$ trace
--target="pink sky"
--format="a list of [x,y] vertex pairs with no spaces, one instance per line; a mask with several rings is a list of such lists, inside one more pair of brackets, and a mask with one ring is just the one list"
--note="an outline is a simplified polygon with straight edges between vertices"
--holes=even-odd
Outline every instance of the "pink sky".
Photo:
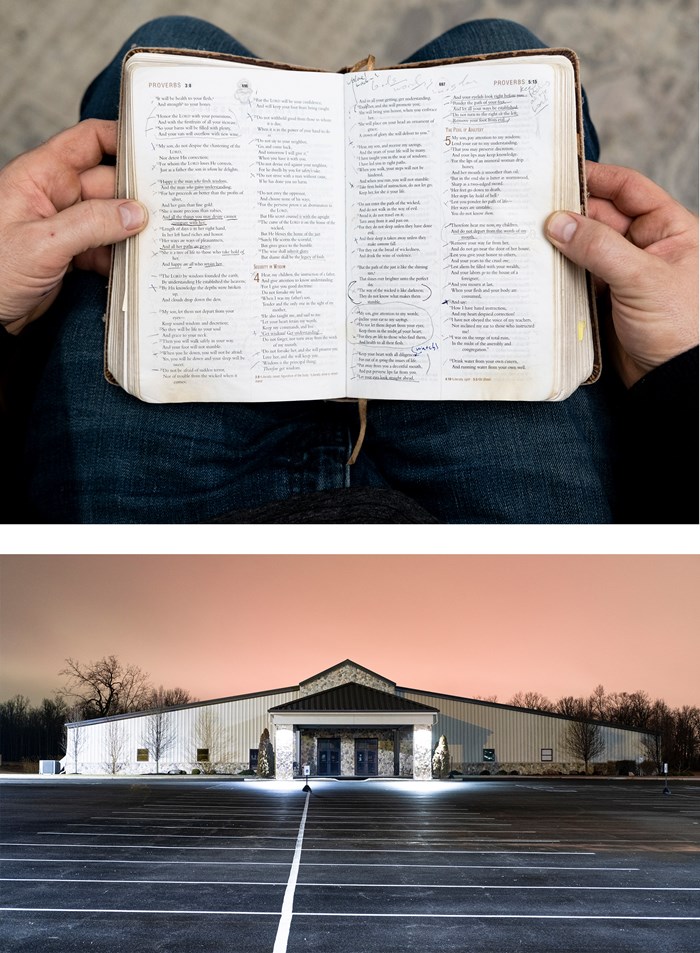
[[156,685],[182,686],[201,700],[292,685],[348,657],[404,686],[465,696],[494,695],[504,703],[518,690],[536,690],[550,697],[587,694],[601,682],[609,692],[643,689],[675,706],[700,703],[697,674],[700,669],[700,556],[3,556],[2,591],[0,701],[20,692],[36,703],[63,684],[58,673],[68,655],[85,662],[111,653],[146,670]]

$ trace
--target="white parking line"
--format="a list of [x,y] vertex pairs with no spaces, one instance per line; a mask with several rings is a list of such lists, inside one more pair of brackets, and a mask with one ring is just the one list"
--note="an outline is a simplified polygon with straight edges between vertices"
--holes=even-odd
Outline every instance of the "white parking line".
[[700,917],[682,916],[648,916],[626,915],[549,915],[527,914],[490,914],[486,913],[464,914],[402,913],[361,912],[355,913],[338,912],[322,912],[299,912],[294,915],[300,917],[345,917],[369,919],[395,918],[402,919],[476,919],[559,920],[617,920],[650,921],[700,921]]
[[124,908],[102,908],[90,907],[86,908],[46,907],[0,907],[0,912],[17,912],[66,914],[119,914],[136,915],[157,914],[170,916],[177,915],[196,916],[200,915],[225,916],[252,916],[279,917],[279,911],[247,910],[207,910],[185,909],[146,909]]
[[[545,851],[497,850],[453,850],[401,849],[347,848],[307,848],[307,852],[317,853],[321,852],[346,853],[373,853],[392,854],[415,853],[460,855],[465,854],[496,855],[502,854],[532,856],[536,855],[555,856],[593,856],[595,851],[561,851],[557,850]],[[54,849],[74,848],[88,849],[123,848],[131,850],[153,850],[162,851],[166,850],[189,851],[254,851],[285,852],[293,851],[292,847],[202,846],[167,845],[81,844],[57,844]],[[0,847],[31,847],[47,849],[53,849],[55,845],[39,844],[28,842],[0,842]]]
[[[158,838],[183,839],[217,839],[221,840],[242,839],[250,839],[263,840],[271,839],[292,840],[294,834],[278,835],[264,835],[235,833],[229,834],[196,834],[157,834]],[[153,838],[153,832],[150,828],[146,833],[135,832],[123,833],[111,831],[105,833],[85,831],[78,832],[56,831],[37,831],[35,836],[49,836],[53,837],[76,836],[100,837],[129,838]],[[494,837],[486,838],[462,837],[463,842],[477,843],[550,844],[557,844],[562,841],[551,839],[529,839]],[[330,841],[337,842],[337,838],[320,836],[315,836],[309,833],[308,837],[315,842]],[[454,839],[438,840],[423,838],[422,842],[427,844],[454,843]],[[396,843],[396,838],[389,837],[383,838],[373,837],[371,842],[376,843],[386,842],[391,844]],[[345,849],[342,845],[337,849]]]
[[46,863],[67,864],[73,863],[82,865],[91,864],[99,864],[103,866],[114,865],[184,866],[223,866],[227,867],[250,866],[274,866],[289,867],[289,861],[244,861],[240,860],[230,861],[198,861],[192,860],[180,861],[121,859],[104,858],[96,859],[74,858],[25,858],[0,858],[1,863],[16,862],[27,864]]
[[307,792],[303,813],[301,818],[294,856],[283,901],[281,916],[272,953],[286,953],[293,911],[294,895],[297,883],[301,857],[304,832],[310,797],[310,792]]
[[[530,870],[621,872],[638,872],[641,868],[631,867],[606,867],[576,866],[570,867],[558,865],[551,866],[537,865],[445,864],[395,864],[373,863],[326,863],[305,861],[301,866],[306,867],[339,867],[343,868],[354,867],[425,869],[450,869],[461,870],[484,869],[521,871]],[[51,858],[10,858],[0,858],[1,863],[15,862],[27,864],[45,863],[68,864],[73,863],[82,865],[89,864],[111,865],[192,866],[288,866],[288,861],[197,861],[191,860],[181,861],[121,859]]]
[[[204,829],[224,829],[228,827],[250,829],[252,825],[248,822],[242,823],[234,818],[229,818],[229,824],[215,822],[194,818],[175,824],[155,824],[149,821],[147,829],[180,829],[184,827],[196,827],[201,824],[205,825]],[[432,833],[472,832],[485,833],[509,833],[513,825],[507,824],[485,827],[478,825],[471,827],[460,825],[451,826],[431,826],[424,828]],[[143,821],[135,820],[104,823],[68,822],[67,827],[95,828],[144,827]],[[331,827],[314,823],[308,822],[307,831],[314,829],[327,833],[331,831],[354,831],[359,830],[362,834],[366,834],[367,824],[358,823],[354,825],[337,824]],[[404,827],[393,825],[399,834],[421,830],[414,824],[409,824]],[[298,831],[298,823],[275,823],[277,829],[288,828]],[[535,830],[519,830],[518,834],[537,834],[542,832]],[[267,822],[261,822],[260,827],[268,826]]]
[[457,864],[395,864],[373,863],[330,863],[308,862],[304,861],[302,867],[339,867],[344,869],[352,867],[393,868],[422,869],[440,869],[461,870],[484,869],[522,871],[529,870],[581,871],[630,872],[638,872],[641,868],[631,867],[607,867],[577,866],[569,867],[557,865],[550,866],[536,865],[511,865],[467,864],[463,865]]
[[[294,917],[320,917],[376,919],[443,919],[536,920],[584,920],[661,922],[676,921],[695,922],[700,921],[700,917],[684,916],[594,915],[489,914],[489,913],[460,914],[410,913],[381,913],[372,911],[352,913],[322,911],[324,912],[295,912]],[[279,916],[279,911],[245,910],[144,909],[124,908],[0,907],[0,912],[13,912],[65,914],[94,914],[161,915],[172,916],[176,915],[195,916],[247,916],[256,917]]]
[[[483,884],[429,884],[396,882],[388,883],[360,882],[356,883],[308,882],[296,880],[296,887],[397,889],[483,890],[600,891],[677,892],[700,892],[700,887],[647,887],[621,886],[515,885]],[[268,886],[272,887],[289,886],[290,881],[189,880],[155,879],[95,878],[0,877],[0,882],[15,883],[59,883],[63,884],[80,883],[133,885],[138,884],[159,884],[173,886],[207,885],[212,886]]]
[[[208,835],[196,833],[198,834],[159,834],[154,836],[165,839],[194,839],[199,840],[208,839],[231,840],[251,839],[262,840],[273,839],[289,841],[294,839],[294,833],[283,835],[227,834]],[[54,837],[63,836],[77,836],[127,838],[137,838],[141,837],[152,838],[154,833],[150,830],[145,833],[120,833],[116,832],[98,833],[84,831],[78,832],[44,831],[35,832],[37,837],[41,835]]]
[[485,850],[431,850],[420,848],[385,848],[312,848],[306,847],[306,853],[330,852],[339,853],[377,853],[388,854],[419,853],[456,855],[461,854],[502,854],[530,856],[534,855],[561,856],[593,856],[595,851],[561,851],[557,850],[543,851],[497,850],[493,851]]
[[686,887],[644,887],[610,886],[525,885],[471,884],[423,884],[391,883],[383,884],[371,882],[353,883],[299,882],[298,887],[371,888],[395,889],[399,888],[422,889],[481,890],[532,890],[599,891],[625,891],[700,892],[700,888]]
[[263,881],[199,880],[138,879],[138,880],[98,878],[73,878],[25,877],[14,878],[6,877],[0,877],[0,882],[21,883],[19,882],[71,884],[75,883],[118,884],[128,885],[141,884],[161,884],[170,886],[187,885],[229,886],[233,885],[248,886],[270,886],[277,887],[284,886],[288,881],[273,882]]

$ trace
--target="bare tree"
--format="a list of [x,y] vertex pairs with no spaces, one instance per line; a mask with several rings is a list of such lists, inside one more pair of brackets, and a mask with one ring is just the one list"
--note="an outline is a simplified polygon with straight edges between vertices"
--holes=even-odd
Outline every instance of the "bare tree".
[[117,720],[111,722],[107,725],[106,736],[106,768],[111,774],[116,775],[124,768],[124,756],[125,740],[123,734],[123,727],[121,721]]
[[17,694],[0,705],[0,747],[4,761],[19,761],[27,752],[27,739],[29,726],[30,698],[21,694]]
[[[222,725],[219,715],[210,707],[206,706],[198,711],[195,726],[195,737],[196,759],[204,773],[214,773],[217,765],[231,760],[229,731]],[[201,751],[202,757],[198,756]]]
[[621,724],[644,729],[648,726],[652,713],[653,705],[646,692],[639,690],[631,693],[624,692],[612,694],[609,698],[607,711],[605,716],[606,720],[612,721]]
[[509,703],[510,705],[534,710],[549,711],[553,710],[553,704],[547,697],[540,693],[535,691],[522,692],[521,691],[514,694]]
[[650,716],[646,727],[648,732],[643,739],[642,743],[647,759],[655,763],[659,772],[661,772],[663,763],[670,761],[673,748],[675,721],[673,712],[663,700],[658,700],[653,703]]
[[566,696],[559,699],[556,703],[553,710],[557,713],[571,717],[575,717],[583,704],[582,700],[571,696]]
[[39,705],[33,707],[26,696],[18,694],[4,702],[0,702],[0,756],[4,762],[37,761],[44,759],[58,759],[65,750],[65,724],[67,713],[66,706],[62,698],[43,698]]
[[607,694],[603,685],[599,684],[590,695],[589,700],[591,711],[595,718],[602,721],[609,720],[609,699]]
[[605,743],[600,726],[591,720],[591,710],[590,705],[584,703],[579,706],[574,720],[570,722],[565,735],[565,746],[573,757],[583,760],[585,772],[588,773],[589,763],[602,755],[605,749]]
[[156,764],[156,774],[160,773],[160,762],[167,750],[172,747],[176,737],[171,714],[158,710],[147,719],[144,738],[144,746],[149,750],[149,757],[152,756]]
[[161,708],[167,708],[189,704],[196,701],[187,690],[177,687],[166,689],[162,685],[157,688],[152,689],[146,699],[144,705],[144,709]]
[[[85,734],[83,726],[79,723],[65,726],[65,751],[68,761],[72,766],[72,773],[76,774],[79,773],[79,757],[85,743]],[[66,716],[70,722],[79,722],[82,716],[82,712],[79,706],[75,706],[66,712]]]
[[700,708],[686,705],[675,711],[674,753],[677,770],[682,771],[689,769],[700,751]]
[[67,682],[61,694],[76,701],[82,708],[83,718],[103,717],[141,709],[152,690],[146,673],[137,666],[124,664],[115,655],[108,655],[96,661],[85,664],[71,658],[66,659],[66,667],[58,673],[67,677]]

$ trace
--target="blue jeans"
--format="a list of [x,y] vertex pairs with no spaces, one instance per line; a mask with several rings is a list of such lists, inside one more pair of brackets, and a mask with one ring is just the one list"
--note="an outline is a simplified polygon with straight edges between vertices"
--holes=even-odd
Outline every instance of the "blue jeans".
[[[126,523],[189,523],[210,521],[229,513],[323,490],[355,486],[392,488],[408,495],[444,523],[610,523],[613,466],[610,400],[604,385],[585,386],[560,403],[369,401],[367,434],[357,462],[351,468],[346,463],[359,426],[354,404],[316,401],[260,404],[145,404],[103,379],[103,322],[106,300],[105,280],[91,273],[71,273],[51,316],[56,336],[32,412],[26,460],[30,498],[39,520],[51,522]],[[253,55],[220,29],[190,17],[167,17],[142,26],[85,93],[81,117],[117,117],[121,58],[131,45],[184,47]],[[458,26],[414,53],[412,61],[544,45],[531,32],[510,21],[482,20]],[[586,108],[586,153],[597,160],[598,142]]]

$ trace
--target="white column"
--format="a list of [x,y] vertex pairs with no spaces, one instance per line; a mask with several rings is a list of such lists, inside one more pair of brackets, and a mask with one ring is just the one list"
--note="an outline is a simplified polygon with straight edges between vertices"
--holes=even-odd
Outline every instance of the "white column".
[[279,780],[293,780],[294,747],[294,734],[293,725],[277,725],[275,735],[275,755],[276,777]]
[[424,725],[414,725],[413,740],[413,778],[416,780],[432,780],[432,727]]

